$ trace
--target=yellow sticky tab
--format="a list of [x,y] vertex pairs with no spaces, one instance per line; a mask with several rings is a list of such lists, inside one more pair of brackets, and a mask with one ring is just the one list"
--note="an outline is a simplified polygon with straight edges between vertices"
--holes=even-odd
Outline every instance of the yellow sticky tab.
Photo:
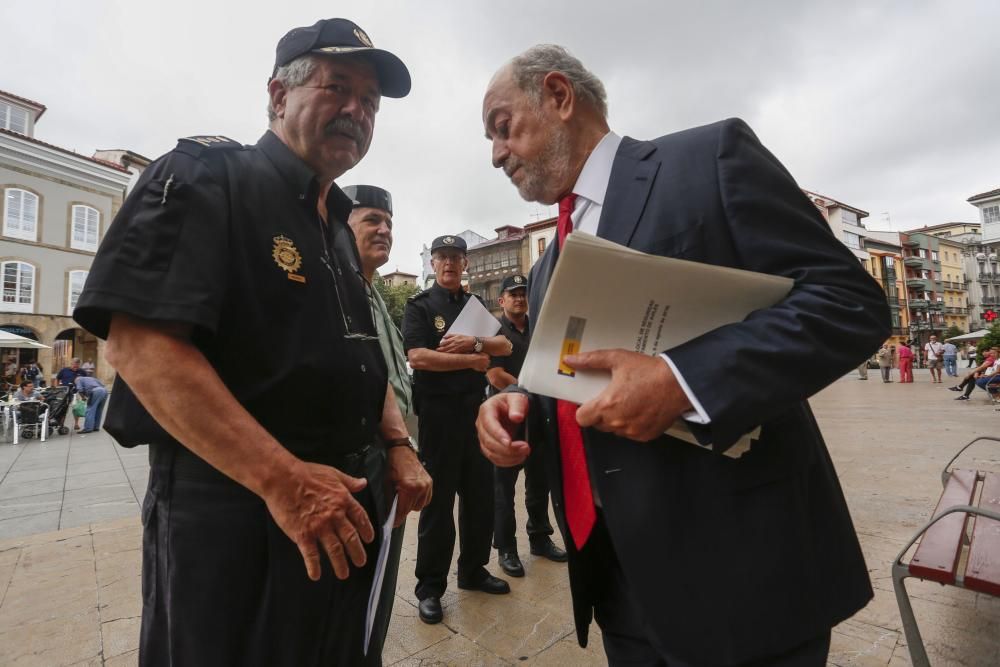
[[568,322],[565,335],[561,349],[558,372],[562,376],[575,377],[575,370],[564,363],[563,359],[567,356],[576,354],[581,351],[582,338],[586,320],[582,318],[570,316]]

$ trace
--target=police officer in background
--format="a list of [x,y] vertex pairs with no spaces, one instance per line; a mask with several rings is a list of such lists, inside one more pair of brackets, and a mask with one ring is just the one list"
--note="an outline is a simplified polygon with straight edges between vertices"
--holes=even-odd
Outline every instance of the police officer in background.
[[456,236],[441,236],[432,241],[431,248],[435,285],[409,299],[404,312],[403,338],[410,365],[414,368],[414,385],[419,426],[419,456],[434,481],[433,499],[420,514],[415,594],[419,601],[419,616],[425,623],[438,623],[444,618],[440,600],[445,591],[455,543],[454,504],[456,494],[460,497],[459,528],[461,534],[458,564],[458,587],[501,595],[510,591],[508,582],[490,575],[484,567],[490,560],[493,504],[492,465],[481,453],[474,423],[486,388],[485,375],[491,356],[510,355],[511,343],[502,336],[481,338],[464,335],[445,335],[468,301],[479,297],[464,292],[461,282],[467,263],[465,240]]
[[411,87],[408,70],[394,54],[374,48],[365,31],[346,19],[330,19],[290,31],[279,42],[268,90],[270,127],[254,147],[216,136],[191,137],[146,169],[102,242],[74,315],[82,327],[107,340],[106,358],[119,371],[105,428],[125,446],[149,442],[150,478],[143,509],[143,605],[139,662],[144,665],[286,665],[381,664],[377,651],[364,654],[365,613],[379,545],[374,530],[388,514],[382,485],[387,476],[405,507],[419,508],[428,496],[430,483],[412,450],[390,384],[353,235],[346,223],[353,204],[333,182],[367,154],[381,97],[404,97]]
[[[548,505],[549,491],[543,454],[538,453],[541,443],[536,433],[532,440],[532,452],[522,466],[508,467],[494,466],[494,545],[499,551],[498,561],[504,572],[513,577],[524,577],[524,569],[517,550],[514,504],[515,487],[519,471],[523,466],[525,473],[525,503],[528,514],[527,529],[531,554],[544,557],[556,562],[566,562],[567,553],[552,542],[551,537],[554,531],[549,520]],[[498,301],[502,309],[500,333],[512,342],[512,354],[504,357],[491,357],[487,378],[491,395],[517,383],[530,341],[530,328],[527,312],[527,279],[522,275],[513,275],[505,278],[501,284],[501,294]]]
[[[381,188],[369,185],[351,185],[343,188],[343,193],[353,200],[353,209],[347,222],[354,234],[360,257],[362,273],[372,288],[370,293],[381,350],[387,364],[389,381],[394,391],[396,403],[409,431],[416,432],[410,425],[414,421],[411,379],[409,375],[400,332],[393,321],[379,292],[374,286],[376,270],[388,261],[393,242],[393,214],[391,193]],[[400,554],[404,537],[405,519],[410,508],[399,508],[396,524],[391,534],[391,541],[372,632],[372,649],[380,653],[390,623],[396,587]],[[395,455],[394,449],[389,449],[389,456]]]

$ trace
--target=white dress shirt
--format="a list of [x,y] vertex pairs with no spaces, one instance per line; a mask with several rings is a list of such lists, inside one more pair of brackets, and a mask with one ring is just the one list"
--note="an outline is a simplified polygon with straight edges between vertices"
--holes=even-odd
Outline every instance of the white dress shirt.
[[[573,228],[596,236],[615,156],[623,138],[610,131],[601,140],[591,153],[584,166],[572,191],[577,195],[571,217]],[[711,419],[675,365],[665,352],[659,356],[669,365],[678,382],[694,409],[682,415],[685,420],[700,424],[709,424]]]

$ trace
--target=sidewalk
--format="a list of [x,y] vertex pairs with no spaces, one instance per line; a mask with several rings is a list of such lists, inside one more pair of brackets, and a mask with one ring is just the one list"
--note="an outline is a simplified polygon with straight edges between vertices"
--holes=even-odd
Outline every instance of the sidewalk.
[[[105,435],[91,434],[20,446],[0,445],[0,665],[135,665],[138,636],[140,533],[137,515],[145,478],[144,451],[116,449]],[[830,665],[900,666],[910,665],[888,568],[901,546],[927,518],[940,493],[939,471],[958,447],[977,435],[1000,433],[1000,417],[978,389],[969,402],[956,402],[948,384],[930,384],[926,371],[917,370],[915,384],[882,384],[875,370],[864,383],[851,373],[811,400],[838,470],[876,587],[876,597],[863,611],[834,629]],[[527,577],[511,580],[512,595],[500,597],[458,590],[451,579],[444,623],[430,627],[418,621],[413,593],[416,520],[410,517],[402,559],[396,606],[384,657],[385,665],[445,664],[450,665],[605,665],[595,625],[589,649],[577,647],[571,619],[565,566],[532,558],[523,547]],[[1000,600],[910,579],[910,593],[933,665],[1000,665]],[[967,455],[968,466],[1000,469],[1000,448],[986,446]],[[524,522],[523,502],[519,500],[519,526]],[[60,530],[29,536],[34,530]]]

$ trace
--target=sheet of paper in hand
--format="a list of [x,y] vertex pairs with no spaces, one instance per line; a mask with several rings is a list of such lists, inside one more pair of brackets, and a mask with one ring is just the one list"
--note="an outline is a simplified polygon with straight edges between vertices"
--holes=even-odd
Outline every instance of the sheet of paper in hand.
[[473,297],[469,299],[458,316],[445,334],[464,335],[487,338],[496,335],[500,328],[500,323],[489,311],[478,298]]
[[[561,361],[566,355],[598,349],[627,349],[653,356],[724,325],[740,322],[755,310],[773,306],[787,295],[794,283],[788,278],[646,254],[579,231],[568,236],[549,284],[541,312],[537,317],[529,348],[519,379],[519,385],[532,392],[581,404],[597,395],[609,383],[610,373],[598,371],[575,371]],[[667,434],[698,444],[693,435],[679,421]],[[738,457],[746,450],[756,433],[752,433],[725,454]]]

